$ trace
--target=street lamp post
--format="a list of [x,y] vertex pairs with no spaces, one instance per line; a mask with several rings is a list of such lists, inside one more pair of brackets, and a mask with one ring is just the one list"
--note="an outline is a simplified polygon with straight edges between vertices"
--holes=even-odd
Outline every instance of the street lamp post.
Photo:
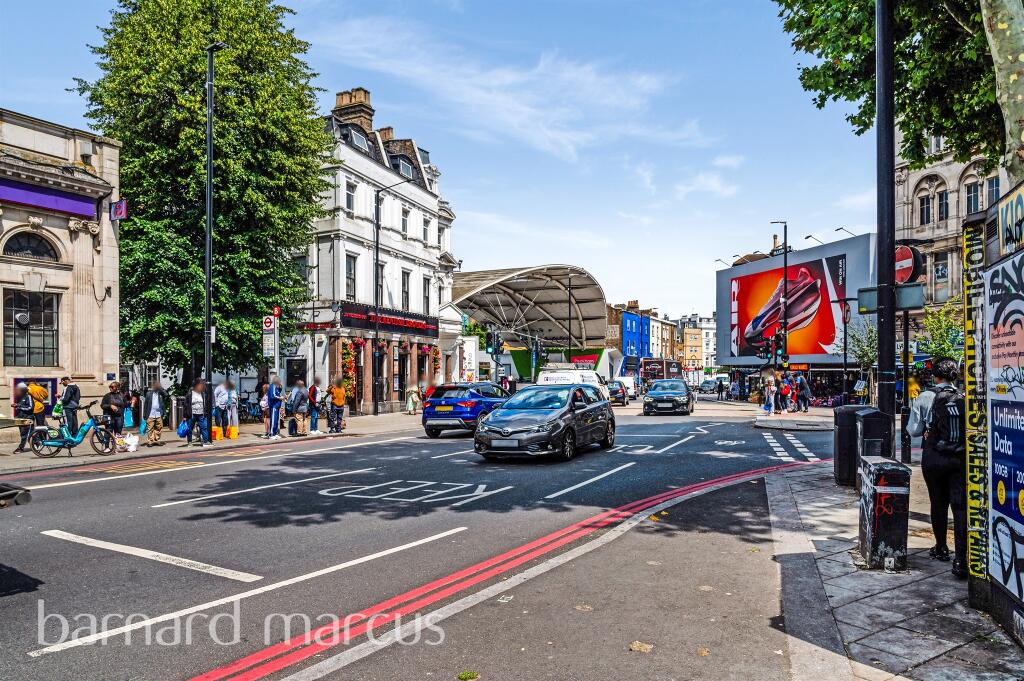
[[383,389],[382,354],[380,350],[380,312],[382,292],[382,284],[380,274],[380,210],[381,196],[383,192],[411,181],[412,177],[400,182],[375,190],[374,237],[374,330],[372,376],[373,396],[373,414],[378,416]]
[[[878,299],[877,312],[878,336],[878,408],[893,422],[895,414],[895,388],[896,368],[895,345],[896,320],[895,289],[895,139],[893,0],[877,0],[876,5],[876,155],[877,216],[878,233],[876,254]],[[892,446],[884,449],[891,456]]]
[[206,131],[206,179],[205,198],[206,206],[205,247],[205,256],[204,343],[204,375],[206,383],[205,398],[205,416],[209,425],[212,411],[212,344],[213,340],[212,307],[212,249],[213,211],[213,143],[214,95],[214,79],[215,75],[214,60],[215,53],[227,47],[225,42],[216,42],[206,46],[207,60],[206,101],[207,108]]
[[719,258],[717,258],[716,257],[715,262],[719,262],[726,266],[726,267],[730,267],[731,265],[725,261]]
[[821,245],[824,245],[824,242],[812,235],[807,235],[806,237],[805,235],[805,240],[808,240],[812,239],[817,242]]
[[839,232],[844,232],[850,235],[851,236],[857,236],[857,235],[848,229],[844,227],[839,227],[834,230],[834,231]]

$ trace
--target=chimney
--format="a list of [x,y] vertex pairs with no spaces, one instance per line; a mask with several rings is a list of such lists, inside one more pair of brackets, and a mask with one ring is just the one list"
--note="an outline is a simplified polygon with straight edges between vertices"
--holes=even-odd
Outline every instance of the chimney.
[[773,234],[773,247],[772,249],[773,251],[779,247],[779,238],[777,234]]
[[387,142],[393,140],[394,136],[393,127],[389,126],[380,129],[377,131],[381,138],[383,142]]
[[334,116],[344,123],[353,123],[358,125],[367,133],[372,131],[374,110],[370,104],[370,92],[363,87],[357,87],[349,90],[336,93],[336,105],[332,112]]

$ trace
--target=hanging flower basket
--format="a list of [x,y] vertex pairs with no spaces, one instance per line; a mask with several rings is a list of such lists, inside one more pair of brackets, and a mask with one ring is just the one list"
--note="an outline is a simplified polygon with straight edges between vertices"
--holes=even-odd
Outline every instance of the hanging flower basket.
[[441,356],[439,348],[435,346],[432,348],[431,355],[433,370],[434,373],[439,373],[441,366]]
[[400,348],[401,352],[407,352],[411,349],[411,345],[409,341],[402,341],[400,345]]
[[353,346],[358,349],[362,349],[366,344],[366,340],[360,337],[356,337],[351,340]]
[[420,346],[419,351],[422,354],[427,354],[431,353],[432,347],[432,346],[424,344]]

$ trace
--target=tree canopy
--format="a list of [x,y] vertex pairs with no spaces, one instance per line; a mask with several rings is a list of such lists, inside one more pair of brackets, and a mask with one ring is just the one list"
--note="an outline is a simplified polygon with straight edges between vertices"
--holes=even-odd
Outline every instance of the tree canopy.
[[963,358],[963,337],[964,333],[963,316],[963,302],[959,297],[948,301],[939,308],[926,309],[923,320],[924,334],[919,343],[921,351],[930,355],[933,360],[948,359],[959,361]]
[[166,367],[186,368],[203,347],[205,196],[205,115],[206,46],[220,40],[229,46],[216,54],[214,157],[215,222],[213,236],[213,316],[217,331],[213,354],[215,370],[236,370],[262,364],[260,321],[275,303],[283,309],[282,334],[293,329],[300,305],[310,299],[305,269],[293,256],[305,256],[313,221],[324,214],[318,197],[329,188],[322,169],[329,156],[330,140],[316,106],[314,75],[302,58],[309,46],[283,25],[289,11],[269,0],[120,0],[100,45],[92,47],[103,75],[93,83],[78,79],[78,91],[88,99],[88,114],[103,134],[121,140],[121,195],[127,199],[130,217],[120,223],[122,352],[129,361],[160,358]]

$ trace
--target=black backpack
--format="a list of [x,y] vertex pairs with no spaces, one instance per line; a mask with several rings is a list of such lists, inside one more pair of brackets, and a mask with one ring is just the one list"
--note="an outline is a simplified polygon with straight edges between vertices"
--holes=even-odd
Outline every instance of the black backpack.
[[950,387],[935,390],[936,396],[933,402],[930,420],[928,427],[928,438],[934,450],[938,453],[949,456],[964,457],[966,452],[965,427],[965,401],[964,394]]

